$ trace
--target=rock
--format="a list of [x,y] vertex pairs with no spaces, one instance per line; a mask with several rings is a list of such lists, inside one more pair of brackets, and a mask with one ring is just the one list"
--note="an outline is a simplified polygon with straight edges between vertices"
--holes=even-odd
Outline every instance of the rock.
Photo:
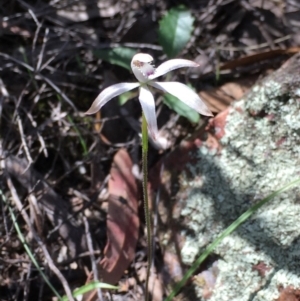
[[[211,125],[217,124],[218,135],[214,136],[208,133],[208,140],[203,138],[203,133],[185,142],[165,160],[161,184],[161,198],[159,206],[160,223],[160,239],[167,249],[180,253],[183,264],[191,265],[208,244],[212,242],[218,235],[252,205],[300,176],[300,55],[296,55],[286,62],[281,68],[258,83],[239,101],[232,104],[228,111],[216,119]],[[296,187],[279,195],[264,206],[232,234],[224,239],[214,252],[218,258],[218,273],[214,289],[209,300],[214,301],[239,300],[265,301],[277,300],[280,296],[280,288],[300,289],[300,228],[298,222],[300,214],[300,189]],[[195,300],[204,300],[201,286],[194,285]],[[157,180],[160,166],[152,174]],[[153,187],[159,187],[157,181],[152,182]]]

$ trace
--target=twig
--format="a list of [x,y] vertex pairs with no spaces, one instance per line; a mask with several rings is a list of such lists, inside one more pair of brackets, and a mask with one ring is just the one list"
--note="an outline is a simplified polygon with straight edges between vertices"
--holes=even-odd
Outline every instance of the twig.
[[38,206],[37,200],[34,194],[29,194],[28,199],[29,199],[30,207],[30,208],[32,212],[38,233],[41,234],[43,233],[42,228],[42,214],[40,209]]
[[32,226],[29,217],[26,212],[23,208],[22,204],[19,198],[15,188],[8,174],[7,177],[7,184],[10,190],[12,197],[13,200],[16,206],[20,212],[22,216],[30,230],[34,238],[43,252],[49,266],[49,267],[52,271],[58,278],[61,282],[68,297],[70,301],[75,301],[72,295],[72,293],[67,281],[65,278],[56,266],[53,261],[46,247]]
[[57,71],[56,69],[49,66],[48,66],[59,54],[63,52],[64,48],[69,44],[66,42],[62,45],[62,47],[56,51],[56,54],[55,54],[48,59],[41,67],[39,71],[43,70],[48,67],[49,67],[50,71],[52,68],[52,72],[53,70]]
[[146,48],[154,50],[161,51],[162,49],[162,47],[157,45],[145,43],[116,43],[112,43],[110,47],[121,47],[138,48]]
[[27,170],[31,164],[32,164],[33,160],[31,157],[27,144],[25,138],[22,123],[19,114],[17,114],[17,122],[21,139],[24,150],[28,161],[28,165],[26,169],[24,170]]
[[24,298],[23,296],[23,301],[28,301],[29,294],[30,290],[30,281],[29,281],[32,268],[32,262],[29,262],[27,270],[26,277],[24,274],[24,278],[21,280],[25,282],[25,286],[24,287],[23,292]]
[[69,247],[69,251],[72,257],[76,256],[79,253],[87,250],[86,242],[84,236],[84,229],[78,224],[74,218],[67,219],[73,215],[71,215],[66,204],[62,199],[40,175],[31,168],[26,171],[25,169],[28,164],[27,160],[18,158],[14,156],[10,156],[5,159],[5,167],[9,174],[15,178],[27,189],[29,193],[34,193],[38,200],[38,204],[42,207],[53,226],[59,226],[58,229],[60,235],[65,241]]
[[22,233],[17,222],[16,216],[15,215],[12,209],[8,204],[4,195],[2,191],[0,189],[0,194],[2,197],[3,202],[8,205],[8,207],[13,223],[19,237],[19,238],[25,249],[33,264],[34,264],[44,280],[58,298],[61,299],[61,297],[54,287],[52,285],[45,274],[40,267],[31,251],[28,246]]
[[[262,48],[268,47],[269,45],[267,42],[265,43],[263,43],[255,45],[244,47],[226,47],[221,46],[217,47],[218,50],[222,50],[237,51],[255,50]],[[291,39],[292,37],[291,35],[288,35],[281,37],[272,41],[275,45],[276,44],[283,42],[283,41]]]
[[42,26],[42,25],[38,20],[34,13],[31,9],[28,9],[29,14],[31,15],[33,19],[37,26],[37,29],[36,29],[32,45],[32,53],[35,49],[35,48],[37,40],[40,30]]
[[[83,220],[85,227],[86,237],[88,249],[89,250],[92,267],[94,277],[94,281],[95,281],[99,282],[99,278],[98,271],[94,254],[94,252],[91,235],[89,229],[89,225],[86,217],[84,215]],[[98,288],[97,291],[98,299],[101,301],[103,301],[103,298],[101,288]]]
[[41,66],[43,59],[43,55],[45,50],[46,42],[47,44],[47,39],[49,31],[49,30],[50,29],[46,28],[44,37],[43,42],[40,53],[38,56],[38,60],[36,68],[37,73],[38,72],[41,70]]
[[63,98],[74,110],[75,111],[77,112],[78,110],[71,100],[61,91],[59,87],[54,84],[50,79],[44,76],[38,72],[35,72],[34,68],[31,66],[14,58],[9,55],[0,52],[0,56],[4,57],[6,59],[10,60],[23,67],[27,69],[32,72],[35,76],[35,79],[42,80],[46,82],[49,86]]

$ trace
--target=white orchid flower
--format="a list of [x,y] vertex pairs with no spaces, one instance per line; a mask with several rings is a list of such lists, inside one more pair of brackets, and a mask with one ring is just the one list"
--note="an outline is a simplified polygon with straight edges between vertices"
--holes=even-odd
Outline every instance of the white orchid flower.
[[206,105],[192,89],[182,83],[176,82],[157,82],[153,80],[173,70],[184,67],[198,67],[199,65],[193,61],[182,59],[175,59],[169,60],[161,64],[157,69],[152,65],[153,59],[149,54],[140,53],[133,56],[131,63],[131,68],[138,82],[134,83],[121,83],[113,85],[105,89],[99,94],[86,114],[93,114],[100,110],[103,105],[113,98],[123,93],[139,87],[139,100],[147,122],[149,132],[152,138],[156,140],[158,131],[157,124],[154,98],[148,86],[154,87],[160,90],[171,94],[179,99],[197,112],[203,115],[212,116],[212,114]]

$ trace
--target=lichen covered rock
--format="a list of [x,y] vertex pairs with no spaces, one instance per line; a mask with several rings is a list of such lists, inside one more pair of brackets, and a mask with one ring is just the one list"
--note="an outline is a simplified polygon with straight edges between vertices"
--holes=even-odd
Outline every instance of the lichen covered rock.
[[[216,129],[223,132],[222,138],[217,140],[218,144],[198,139],[196,145],[189,153],[189,160],[177,175],[178,182],[169,190],[175,192],[171,211],[174,215],[172,223],[180,233],[178,241],[182,261],[190,266],[200,253],[229,225],[251,206],[261,199],[300,176],[300,55],[292,58],[281,68],[254,86],[245,97],[231,106],[226,117],[224,129]],[[209,300],[214,301],[238,300],[269,301],[280,298],[280,290],[285,287],[300,288],[300,227],[298,222],[300,214],[300,190],[297,186],[275,198],[264,206],[253,216],[232,234],[223,240],[214,252],[218,257],[218,274]],[[198,300],[204,300],[202,287],[195,283],[195,290]],[[167,172],[172,175],[173,165]],[[169,243],[166,239],[165,244]]]

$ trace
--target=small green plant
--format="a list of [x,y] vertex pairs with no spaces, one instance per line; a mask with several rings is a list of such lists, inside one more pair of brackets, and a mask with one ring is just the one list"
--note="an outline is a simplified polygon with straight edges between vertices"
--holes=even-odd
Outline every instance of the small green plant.
[[[170,58],[176,57],[186,46],[189,41],[190,41],[193,29],[194,18],[189,10],[182,5],[171,9],[167,13],[159,22],[158,36],[158,40],[160,44],[163,48],[164,53]],[[163,102],[170,108],[174,110],[177,114],[186,118],[193,123],[198,123],[200,119],[199,114],[188,106],[181,102],[174,96],[169,94],[165,94],[163,98]]]
[[182,5],[173,8],[160,20],[159,25],[158,38],[161,45],[164,51],[170,59],[171,58],[176,57],[184,48],[189,41],[194,27],[193,28],[194,19],[190,11]]
[[[182,5],[180,5],[168,11],[166,15],[162,17],[159,23],[158,36],[158,42],[162,47],[164,52],[169,58],[173,58],[179,55],[179,54],[186,46],[189,41],[190,41],[193,29],[194,18],[189,10]],[[102,49],[94,51],[94,55],[99,58],[114,65],[120,66],[126,69],[130,70],[130,62],[137,50],[125,47],[116,47],[114,48]],[[176,96],[166,93],[163,98],[163,102],[181,116],[187,118],[190,122],[195,123],[199,122],[200,118],[199,114],[193,109],[178,100]],[[132,98],[132,94],[127,93],[126,97],[122,95],[119,98],[120,104],[124,104],[127,100]]]
[[148,130],[153,140],[159,140],[155,108],[154,98],[149,88],[154,87],[164,92],[166,92],[178,98],[187,105],[201,114],[211,116],[213,116],[205,104],[193,90],[184,84],[177,82],[157,82],[153,80],[163,75],[170,71],[184,67],[196,67],[199,65],[192,61],[181,59],[173,59],[165,62],[155,69],[152,64],[153,59],[149,54],[139,53],[132,58],[131,64],[131,68],[138,81],[137,83],[121,83],[113,85],[103,90],[98,96],[86,114],[94,114],[111,99],[123,93],[139,87],[139,100],[143,110],[142,119],[142,155],[144,206],[147,231],[148,259],[148,263],[146,283],[146,300],[149,300],[148,287],[148,283],[152,259],[151,226],[151,213],[148,206],[148,201],[147,180],[148,176],[147,169],[148,143]]

